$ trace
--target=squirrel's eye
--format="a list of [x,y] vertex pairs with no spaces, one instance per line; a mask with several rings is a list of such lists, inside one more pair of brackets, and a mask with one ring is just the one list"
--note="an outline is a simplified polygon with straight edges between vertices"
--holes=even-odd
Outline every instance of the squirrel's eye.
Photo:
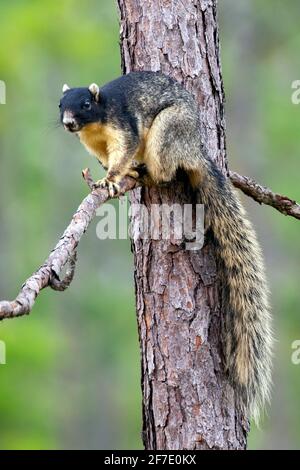
[[88,100],[86,100],[83,105],[83,108],[86,110],[90,110],[91,108],[91,102]]

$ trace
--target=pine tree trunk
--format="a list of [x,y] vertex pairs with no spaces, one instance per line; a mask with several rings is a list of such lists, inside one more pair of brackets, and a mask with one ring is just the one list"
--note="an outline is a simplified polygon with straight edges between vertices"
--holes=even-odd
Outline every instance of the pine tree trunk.
[[[190,449],[245,449],[249,422],[244,422],[235,404],[233,391],[223,371],[220,333],[222,310],[217,280],[217,268],[212,244],[208,239],[201,251],[186,250],[183,244],[164,240],[145,240],[138,238],[131,242],[134,254],[137,316],[142,360],[143,425],[143,440],[146,449]],[[118,0],[121,22],[121,47],[123,72],[142,70],[161,71],[179,80],[198,100],[201,116],[201,129],[203,145],[225,173],[227,166],[225,147],[224,96],[220,66],[218,30],[215,0]],[[185,182],[179,182],[166,188],[136,189],[131,196],[131,202],[144,204],[149,208],[152,203],[177,203],[181,204],[195,202]],[[139,215],[135,215],[132,222],[134,234],[140,223]]]

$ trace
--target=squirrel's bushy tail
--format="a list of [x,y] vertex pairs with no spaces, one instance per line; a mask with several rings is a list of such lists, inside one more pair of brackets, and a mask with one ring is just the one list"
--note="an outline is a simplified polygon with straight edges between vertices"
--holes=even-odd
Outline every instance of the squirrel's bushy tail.
[[223,344],[227,370],[239,401],[245,412],[258,421],[260,410],[269,398],[271,379],[272,333],[271,328],[271,321],[267,297],[268,291],[261,251],[253,227],[246,217],[245,212],[231,184],[209,160],[207,164],[208,175],[199,189],[214,235],[218,258],[221,267],[222,279],[224,322],[223,328],[224,336]]

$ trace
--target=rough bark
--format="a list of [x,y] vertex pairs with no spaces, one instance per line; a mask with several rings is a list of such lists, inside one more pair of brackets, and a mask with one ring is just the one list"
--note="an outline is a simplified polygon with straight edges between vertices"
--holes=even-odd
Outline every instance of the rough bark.
[[[180,242],[160,240],[145,240],[138,238],[133,240],[137,315],[142,361],[143,425],[144,446],[149,449],[245,449],[248,423],[244,422],[235,404],[233,391],[224,374],[222,364],[220,324],[222,315],[217,278],[217,271],[213,247],[209,240],[201,251],[186,251]],[[121,22],[121,47],[123,72],[127,73],[133,70],[146,70],[161,71],[174,77],[193,93],[198,102],[201,115],[201,131],[203,143],[211,158],[215,160],[223,172],[227,174],[224,113],[224,97],[219,58],[219,43],[215,1],[207,0],[184,1],[178,0],[118,0]],[[136,189],[131,194],[131,202],[144,204],[149,208],[152,203],[192,203],[192,196],[183,182],[166,188]],[[137,233],[141,218],[136,215],[133,219],[133,231]]]

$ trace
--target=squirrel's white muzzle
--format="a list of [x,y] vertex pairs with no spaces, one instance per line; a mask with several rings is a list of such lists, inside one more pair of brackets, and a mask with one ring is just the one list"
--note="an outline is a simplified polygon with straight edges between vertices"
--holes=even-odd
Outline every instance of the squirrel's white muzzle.
[[79,127],[74,117],[73,113],[69,111],[65,111],[63,115],[62,123],[63,123],[65,130],[66,130],[70,132],[75,132],[79,130]]

